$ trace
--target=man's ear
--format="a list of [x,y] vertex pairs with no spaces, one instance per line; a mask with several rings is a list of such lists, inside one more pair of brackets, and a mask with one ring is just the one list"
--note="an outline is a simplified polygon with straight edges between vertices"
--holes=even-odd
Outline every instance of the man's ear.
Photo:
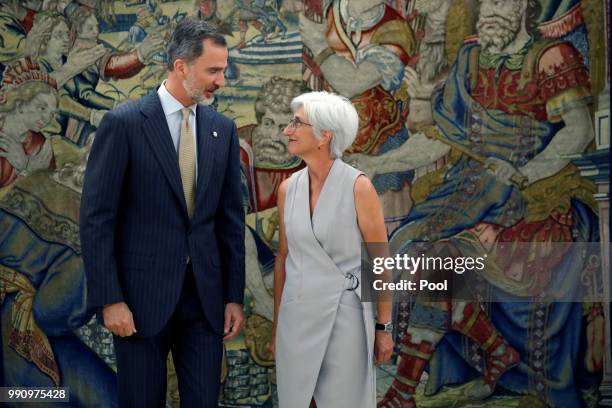
[[179,76],[183,78],[187,76],[188,70],[188,65],[184,60],[179,58],[174,61],[174,72],[176,72]]

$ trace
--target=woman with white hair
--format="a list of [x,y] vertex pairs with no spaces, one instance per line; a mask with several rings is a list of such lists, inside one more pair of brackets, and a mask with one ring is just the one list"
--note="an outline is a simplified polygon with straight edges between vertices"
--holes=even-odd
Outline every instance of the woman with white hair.
[[291,104],[293,116],[283,133],[288,139],[288,151],[304,160],[307,166],[283,182],[279,189],[278,204],[280,232],[279,247],[274,269],[275,319],[272,348],[276,358],[279,407],[359,408],[374,407],[376,403],[374,358],[378,363],[390,358],[393,347],[391,332],[391,306],[389,302],[378,302],[376,325],[370,303],[361,301],[361,242],[386,242],[387,238],[382,209],[373,185],[367,177],[341,160],[344,150],[352,144],[358,130],[358,114],[348,99],[326,92],[311,92],[296,97]]

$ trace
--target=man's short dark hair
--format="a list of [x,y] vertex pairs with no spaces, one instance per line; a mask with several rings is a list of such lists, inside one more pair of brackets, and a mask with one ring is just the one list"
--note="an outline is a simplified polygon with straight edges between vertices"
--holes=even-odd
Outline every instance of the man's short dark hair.
[[179,22],[167,47],[168,61],[168,67],[171,72],[173,69],[174,63],[177,59],[181,59],[187,62],[188,64],[193,62],[203,54],[203,41],[209,39],[215,44],[221,46],[227,46],[227,43],[223,35],[219,32],[215,26],[207,22],[193,19],[188,17]]

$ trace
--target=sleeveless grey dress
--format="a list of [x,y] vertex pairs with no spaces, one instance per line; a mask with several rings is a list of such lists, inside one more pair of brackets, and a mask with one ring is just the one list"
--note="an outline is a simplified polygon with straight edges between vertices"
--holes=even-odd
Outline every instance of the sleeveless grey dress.
[[360,172],[336,158],[331,168],[320,194],[311,220],[309,202],[309,177],[307,168],[293,174],[288,183],[285,201],[284,220],[289,251],[285,266],[286,279],[280,304],[276,336],[276,361],[279,404],[281,408],[307,408],[313,396],[319,408],[373,408],[376,403],[374,357],[374,319],[371,304],[360,302],[360,287],[353,291],[354,281],[346,274],[355,274],[360,281],[361,235],[357,222],[354,198],[354,184]]

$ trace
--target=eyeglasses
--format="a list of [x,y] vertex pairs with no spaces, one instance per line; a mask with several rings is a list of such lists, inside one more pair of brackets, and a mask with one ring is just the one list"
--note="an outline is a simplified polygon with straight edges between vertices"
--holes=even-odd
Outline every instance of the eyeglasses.
[[312,126],[311,124],[301,121],[300,119],[296,117],[292,117],[289,121],[287,126],[296,129],[303,125],[306,126]]

